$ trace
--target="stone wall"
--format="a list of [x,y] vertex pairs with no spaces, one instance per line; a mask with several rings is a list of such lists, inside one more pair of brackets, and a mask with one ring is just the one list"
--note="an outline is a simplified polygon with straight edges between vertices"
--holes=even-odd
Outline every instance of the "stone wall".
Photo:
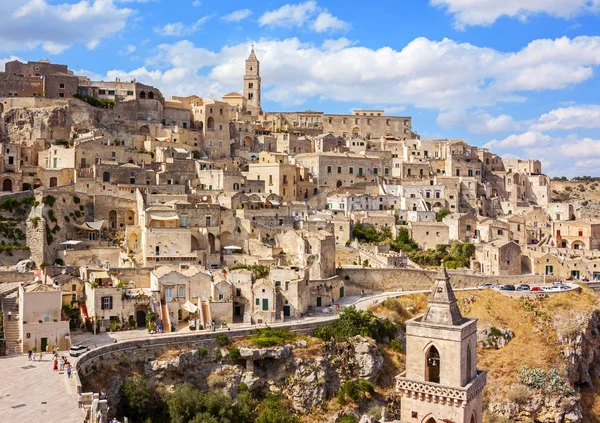
[[[391,269],[353,268],[339,268],[337,273],[345,283],[346,290],[345,295],[359,295],[363,288],[366,293],[377,292],[387,292],[421,290],[430,290],[438,272],[425,270],[397,268]],[[505,284],[513,284],[517,285],[521,283],[538,284],[543,283],[543,277],[538,275],[495,276],[481,275],[458,271],[448,271],[454,288],[465,288],[478,286],[484,283]]]
[[28,282],[34,280],[34,272],[28,272],[22,273],[14,271],[0,271],[0,283],[21,282]]

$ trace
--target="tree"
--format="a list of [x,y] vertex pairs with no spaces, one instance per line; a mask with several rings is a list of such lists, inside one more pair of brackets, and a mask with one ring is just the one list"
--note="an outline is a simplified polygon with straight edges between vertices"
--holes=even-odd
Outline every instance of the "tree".
[[153,399],[154,393],[152,388],[144,378],[140,377],[127,377],[125,380],[121,389],[121,400],[119,404],[121,414],[128,417],[133,421],[142,421],[151,416],[156,404],[155,398]]
[[297,423],[299,419],[290,412],[291,408],[287,402],[280,396],[270,393],[261,403],[259,409],[260,411],[258,416],[255,421],[255,423]]
[[451,211],[447,209],[442,209],[436,212],[436,221],[441,222],[442,222],[443,218],[451,214]]

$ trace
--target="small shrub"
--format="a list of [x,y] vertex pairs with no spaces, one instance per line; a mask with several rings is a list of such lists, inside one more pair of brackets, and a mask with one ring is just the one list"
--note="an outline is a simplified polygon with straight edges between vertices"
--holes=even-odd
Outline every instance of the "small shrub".
[[338,420],[338,423],[358,423],[358,419],[353,415],[345,415]]
[[223,347],[229,344],[229,338],[224,334],[218,334],[216,338],[216,342],[218,346]]
[[213,373],[207,377],[207,385],[212,389],[221,389],[225,387],[226,386],[226,382],[225,377],[219,374]]
[[228,352],[228,353],[230,360],[234,361],[240,358],[240,350],[237,348],[230,348]]
[[208,351],[207,349],[200,347],[198,350],[198,352],[199,356],[203,357],[207,355]]
[[41,218],[42,217],[36,216],[31,219],[30,220],[33,225],[34,228],[37,228],[39,222],[40,222]]
[[49,195],[42,198],[42,203],[52,208],[56,201],[56,198],[53,196]]
[[516,385],[509,390],[507,394],[507,397],[510,402],[520,405],[526,404],[529,396],[529,390],[524,386],[520,385]]
[[490,334],[495,337],[501,337],[503,334],[501,330],[497,328],[492,326],[490,329]]
[[390,345],[393,350],[397,352],[401,353],[404,351],[404,347],[401,342],[397,341],[396,339],[393,339],[390,341]]

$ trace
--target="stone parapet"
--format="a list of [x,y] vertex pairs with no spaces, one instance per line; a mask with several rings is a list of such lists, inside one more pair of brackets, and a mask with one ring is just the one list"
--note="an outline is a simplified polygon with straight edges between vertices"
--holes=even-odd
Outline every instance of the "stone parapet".
[[413,380],[404,377],[405,373],[400,374],[396,378],[396,389],[402,396],[416,398],[430,402],[446,404],[452,404],[460,407],[464,407],[482,391],[486,383],[486,371],[478,371],[476,378],[466,386],[458,388],[441,385],[436,383]]

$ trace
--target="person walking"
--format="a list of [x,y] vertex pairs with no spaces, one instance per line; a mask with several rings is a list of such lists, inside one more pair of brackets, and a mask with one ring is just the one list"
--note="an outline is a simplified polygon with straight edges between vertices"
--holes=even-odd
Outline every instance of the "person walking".
[[54,371],[58,371],[58,361],[55,356],[53,363],[53,369]]
[[12,315],[12,313],[9,309],[7,316],[8,314],[8,320],[11,321]]
[[66,365],[67,377],[70,378],[71,378],[72,370],[71,364],[68,361]]
[[28,358],[29,360],[27,361],[31,361],[32,359],[33,352],[30,348],[28,351]]

